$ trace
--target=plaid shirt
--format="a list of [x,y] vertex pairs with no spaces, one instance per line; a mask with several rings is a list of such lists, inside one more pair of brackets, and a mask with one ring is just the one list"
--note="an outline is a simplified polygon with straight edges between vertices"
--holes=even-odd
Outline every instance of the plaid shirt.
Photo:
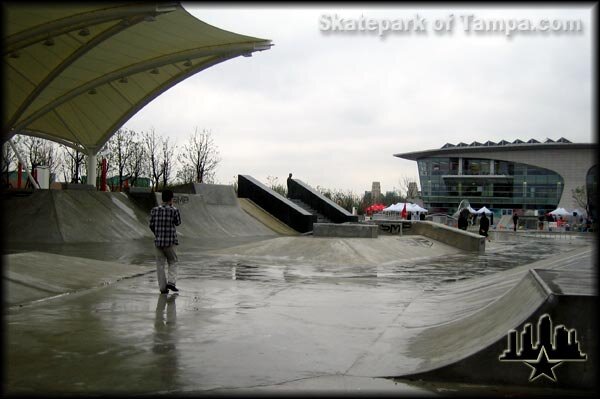
[[162,205],[154,207],[151,211],[150,221],[149,226],[155,235],[155,243],[156,247],[167,247],[173,245],[178,245],[177,235],[175,226],[181,225],[181,219],[179,210],[173,206],[162,204]]

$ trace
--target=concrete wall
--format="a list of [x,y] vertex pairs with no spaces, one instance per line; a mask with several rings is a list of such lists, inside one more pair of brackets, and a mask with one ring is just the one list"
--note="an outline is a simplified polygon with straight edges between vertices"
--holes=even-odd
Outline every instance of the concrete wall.
[[403,221],[399,220],[393,220],[387,219],[373,220],[373,219],[368,223],[372,224],[377,225],[379,234],[386,235],[403,235],[403,231],[411,227],[410,222]]
[[411,234],[418,235],[422,235],[463,250],[477,252],[481,253],[485,252],[485,237],[469,232],[428,221],[411,221],[412,225],[410,229],[403,230],[405,235]]
[[325,223],[315,223],[313,226],[313,235],[321,237],[345,237],[368,238],[378,238],[378,226],[374,225],[358,224],[347,224]]

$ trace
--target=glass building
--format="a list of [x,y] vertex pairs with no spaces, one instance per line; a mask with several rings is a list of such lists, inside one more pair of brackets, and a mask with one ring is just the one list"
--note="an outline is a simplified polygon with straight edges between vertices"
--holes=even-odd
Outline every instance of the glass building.
[[577,187],[585,185],[589,194],[596,189],[596,173],[595,144],[576,144],[562,138],[556,141],[548,139],[544,144],[532,139],[526,142],[521,140],[499,142],[446,144],[441,149],[401,154],[395,154],[396,157],[413,160],[417,162],[422,197],[425,205],[431,213],[444,213],[451,214],[455,212],[461,200],[467,199],[475,210],[485,205],[488,209],[503,210],[536,210],[546,212],[561,206],[570,210],[582,207],[573,200],[571,191]]

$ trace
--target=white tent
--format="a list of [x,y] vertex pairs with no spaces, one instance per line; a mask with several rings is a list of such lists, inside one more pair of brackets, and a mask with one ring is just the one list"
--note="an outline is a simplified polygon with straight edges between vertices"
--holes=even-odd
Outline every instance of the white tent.
[[492,214],[492,211],[491,211],[487,208],[485,206],[476,211],[477,214],[481,214],[484,213],[488,214]]
[[382,210],[385,212],[402,212],[403,209],[406,204],[406,211],[409,212],[428,212],[428,210],[424,208],[423,208],[417,204],[409,203],[410,202],[404,203],[399,202],[399,203],[394,204],[387,207]]
[[397,209],[400,213],[404,208],[405,204],[406,206],[406,210],[407,212],[411,212],[412,211],[411,208],[413,204],[408,202],[404,203],[400,203],[400,202],[396,204],[397,208]]
[[556,216],[567,216],[572,215],[572,213],[567,211],[565,208],[560,207],[550,212],[549,213]]
[[413,211],[416,212],[428,212],[428,210],[424,208],[423,208],[417,204],[413,204]]
[[469,205],[468,208],[465,208],[472,214],[478,213],[477,212],[477,211]]
[[397,204],[393,204],[383,209],[384,212],[401,212],[403,208],[403,203],[395,203]]

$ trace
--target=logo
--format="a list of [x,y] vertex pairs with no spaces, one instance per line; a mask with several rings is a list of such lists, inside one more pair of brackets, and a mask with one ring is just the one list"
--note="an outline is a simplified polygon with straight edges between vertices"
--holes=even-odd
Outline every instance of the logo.
[[519,338],[518,330],[510,330],[508,334],[508,348],[499,356],[499,360],[505,362],[521,362],[533,369],[528,380],[531,382],[544,377],[554,382],[558,381],[554,370],[565,362],[581,362],[587,360],[587,355],[581,352],[575,329],[568,329],[563,325],[558,325],[552,331],[552,321],[549,315],[545,314],[539,318],[537,328],[537,342],[533,345],[533,327],[531,323],[525,324]]

